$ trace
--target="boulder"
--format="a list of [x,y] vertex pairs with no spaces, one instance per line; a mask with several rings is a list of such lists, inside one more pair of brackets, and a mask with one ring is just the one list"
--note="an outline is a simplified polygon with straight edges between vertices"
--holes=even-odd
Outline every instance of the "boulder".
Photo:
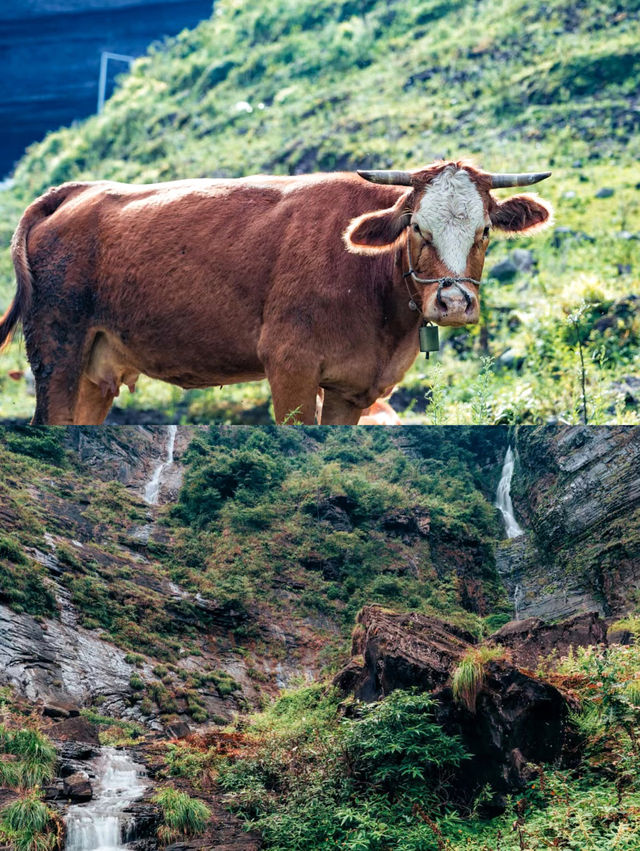
[[602,187],[596,191],[595,196],[597,198],[602,199],[611,197],[615,194],[615,190],[611,187]]
[[559,623],[553,624],[546,623],[539,618],[533,617],[510,622],[489,637],[489,642],[509,649],[512,662],[522,668],[535,669],[540,659],[555,654],[557,659],[567,655],[571,648],[583,647],[607,642],[607,627],[597,611],[583,614],[578,614]]
[[486,664],[484,680],[477,698],[475,712],[454,701],[451,689],[447,688],[436,694],[438,702],[436,718],[448,732],[459,735],[472,758],[463,762],[458,780],[458,789],[463,799],[472,800],[487,783],[491,786],[493,797],[488,806],[489,811],[499,811],[505,807],[507,796],[523,790],[537,773],[537,765],[556,761],[561,755],[565,741],[568,706],[562,694],[553,686],[520,670],[505,660],[496,660]]
[[445,684],[452,668],[473,643],[473,637],[464,630],[447,624],[435,618],[418,613],[396,613],[379,606],[365,606],[359,614],[353,636],[352,656],[362,658],[359,675],[353,662],[337,675],[334,682],[343,692],[353,692],[358,699],[368,701],[378,699],[396,689],[418,687],[425,690],[432,690]]
[[168,736],[175,739],[185,738],[187,736],[192,732],[189,726],[186,722],[176,721],[165,726],[165,731]]
[[526,249],[518,248],[511,251],[509,257],[518,270],[526,272],[530,272],[536,265],[536,261],[533,251]]
[[93,792],[89,778],[85,771],[80,771],[65,778],[63,782],[63,791],[66,798],[76,802],[92,800]]
[[59,703],[49,703],[44,705],[42,713],[44,717],[49,717],[57,720],[72,717],[78,717],[80,714],[80,710],[75,704]]
[[52,725],[47,732],[50,737],[56,741],[60,741],[82,743],[94,746],[99,746],[98,729],[84,717],[80,716],[63,720]]
[[[463,630],[431,617],[416,613],[395,613],[378,606],[366,606],[359,615],[353,639],[353,659],[334,679],[334,684],[344,693],[366,701],[381,699],[395,689],[417,688],[431,692],[436,702],[435,718],[449,734],[459,735],[471,758],[463,762],[456,783],[461,802],[470,803],[487,783],[494,793],[488,810],[503,810],[508,795],[524,789],[537,770],[535,764],[554,761],[561,756],[565,741],[568,706],[566,699],[553,685],[517,667],[507,658],[486,662],[473,710],[455,700],[450,683],[452,675],[462,656],[473,647],[473,637]],[[537,627],[539,637],[538,646],[552,641],[552,626],[546,634],[542,623],[532,623],[503,631],[505,644],[510,636],[509,653],[517,655],[519,640],[523,643],[522,657],[536,658],[529,634]],[[604,629],[597,616],[587,615],[565,630],[565,639],[586,641],[600,637]]]

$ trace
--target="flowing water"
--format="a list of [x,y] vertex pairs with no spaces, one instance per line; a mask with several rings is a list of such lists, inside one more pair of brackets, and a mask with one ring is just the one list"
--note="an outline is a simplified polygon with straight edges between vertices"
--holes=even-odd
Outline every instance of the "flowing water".
[[158,503],[163,474],[168,467],[173,463],[175,442],[177,431],[177,425],[169,425],[168,429],[165,458],[159,462],[155,469],[151,478],[145,487],[144,498],[147,503],[154,505]]
[[495,505],[501,511],[504,521],[507,538],[514,538],[523,534],[523,530],[516,521],[513,511],[513,507],[510,495],[511,483],[514,466],[514,456],[511,447],[508,447],[505,457],[502,472],[497,491]]
[[123,811],[129,805],[143,794],[146,785],[142,767],[134,762],[127,753],[110,747],[104,747],[94,764],[98,780],[94,784],[94,797],[89,803],[73,805],[69,808],[66,819],[67,827],[67,838],[65,851],[117,851],[126,847],[123,842],[128,820]]

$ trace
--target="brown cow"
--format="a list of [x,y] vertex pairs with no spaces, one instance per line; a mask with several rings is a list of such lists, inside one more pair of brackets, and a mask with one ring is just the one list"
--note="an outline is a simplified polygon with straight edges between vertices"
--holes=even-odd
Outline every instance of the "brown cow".
[[360,413],[400,380],[418,353],[418,329],[423,318],[443,326],[476,323],[479,315],[479,284],[491,226],[510,233],[529,233],[550,222],[550,206],[534,196],[519,195],[499,203],[490,193],[491,188],[531,184],[549,175],[487,175],[464,163],[440,162],[415,172],[367,172],[285,177],[259,176],[234,180],[198,179],[143,186],[103,182],[66,184],[48,191],[26,209],[14,236],[12,247],[18,292],[0,324],[0,346],[22,319],[27,351],[36,381],[37,399],[34,423],[100,424],[123,383],[133,389],[140,373],[189,389],[269,378],[277,422],[314,423],[317,388],[324,388],[323,423],[357,423]]

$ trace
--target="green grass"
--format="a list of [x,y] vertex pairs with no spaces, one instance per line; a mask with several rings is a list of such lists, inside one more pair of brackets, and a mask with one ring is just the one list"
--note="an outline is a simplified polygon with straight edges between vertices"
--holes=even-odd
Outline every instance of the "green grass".
[[[638,409],[625,401],[620,383],[639,369],[640,320],[637,309],[624,310],[624,297],[639,293],[640,241],[619,236],[637,230],[640,194],[636,187],[640,149],[635,96],[640,80],[636,32],[640,16],[636,0],[620,8],[617,2],[553,0],[544,4],[513,0],[386,2],[382,0],[278,0],[220,1],[212,18],[137,60],[100,116],[54,132],[32,147],[15,170],[15,189],[0,194],[0,306],[6,306],[14,289],[7,245],[23,206],[46,187],[65,180],[106,178],[143,182],[195,176],[237,176],[259,172],[293,173],[363,167],[416,167],[437,157],[471,156],[490,171],[553,169],[553,177],[539,188],[556,206],[557,224],[578,234],[556,239],[551,231],[517,243],[533,251],[538,265],[505,284],[485,276],[480,325],[464,330],[444,330],[440,374],[420,357],[402,382],[417,408],[439,383],[440,412],[405,410],[404,421],[455,423],[537,423],[553,417],[576,423],[582,416],[578,350],[568,318],[584,301],[589,306],[583,329],[589,421],[638,423]],[[202,422],[241,422],[268,415],[270,399],[265,382],[188,393],[143,378],[134,397],[124,393],[118,403],[126,408],[158,408],[173,418]],[[0,385],[0,417],[27,417],[33,412],[33,398],[3,374]],[[489,248],[487,272],[513,249],[513,242],[498,239]],[[2,358],[8,369],[25,367],[24,354],[18,342]],[[603,185],[615,190],[610,198],[595,197]],[[495,359],[489,370],[482,364],[486,356]]]
[[454,670],[452,677],[452,688],[454,699],[459,703],[464,704],[469,711],[475,713],[477,697],[481,690],[484,683],[485,673],[485,666],[488,662],[504,656],[503,648],[479,647],[468,650]]
[[[57,754],[51,742],[39,730],[27,728],[14,730],[0,724],[0,785],[13,789],[26,790],[53,780]],[[4,753],[5,759],[1,758]]]
[[203,801],[191,797],[185,793],[176,790],[170,787],[165,787],[152,798],[160,806],[162,822],[158,829],[158,837],[164,845],[183,837],[198,835],[204,832],[211,817],[211,811]]
[[0,840],[8,842],[12,851],[55,851],[59,846],[62,835],[62,823],[60,817],[41,800],[40,792],[33,791],[6,805],[0,812]]

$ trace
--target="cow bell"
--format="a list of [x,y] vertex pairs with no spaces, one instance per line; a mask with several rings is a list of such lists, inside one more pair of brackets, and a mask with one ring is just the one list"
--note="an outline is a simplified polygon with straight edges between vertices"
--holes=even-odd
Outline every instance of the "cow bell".
[[419,329],[420,351],[425,353],[426,360],[429,358],[429,353],[439,351],[439,343],[438,326],[430,324],[423,324]]

